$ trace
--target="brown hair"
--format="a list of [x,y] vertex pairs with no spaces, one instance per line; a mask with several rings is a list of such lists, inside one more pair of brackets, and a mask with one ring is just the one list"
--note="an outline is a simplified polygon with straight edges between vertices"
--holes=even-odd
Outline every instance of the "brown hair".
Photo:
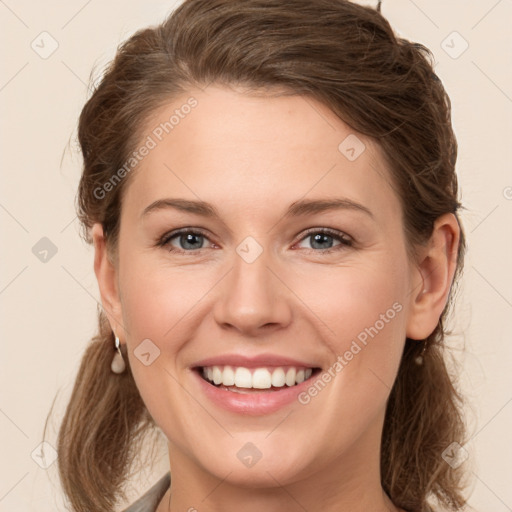
[[[458,146],[451,126],[451,103],[432,66],[432,54],[425,46],[397,37],[379,11],[343,0],[186,0],[161,25],[139,31],[122,44],[80,115],[78,133],[84,164],[77,197],[77,209],[86,242],[91,243],[89,228],[96,222],[102,223],[111,256],[115,261],[122,195],[133,174],[128,175],[102,197],[95,193],[121,168],[142,137],[141,130],[154,110],[190,89],[214,83],[265,91],[282,90],[289,94],[304,94],[323,103],[355,130],[376,140],[383,150],[392,173],[392,181],[402,205],[405,232],[411,252],[430,238],[435,220],[447,211],[456,214],[459,207],[455,166]],[[454,441],[464,444],[466,432],[461,411],[461,399],[446,366],[444,323],[453,299],[453,289],[435,331],[424,341],[407,340],[397,377],[389,398],[382,437],[381,466],[382,486],[396,506],[413,511],[425,511],[432,500],[454,511],[465,505],[461,469],[451,468],[440,455]],[[114,338],[105,314],[99,309],[99,330],[84,354],[71,397],[58,434],[58,466],[63,488],[74,511],[111,511],[121,497],[131,464],[137,459],[140,439],[155,426],[136,388],[130,368],[122,375],[111,374],[110,365],[114,352]],[[466,242],[462,228],[454,283],[461,273]],[[426,346],[423,366],[413,362]]]

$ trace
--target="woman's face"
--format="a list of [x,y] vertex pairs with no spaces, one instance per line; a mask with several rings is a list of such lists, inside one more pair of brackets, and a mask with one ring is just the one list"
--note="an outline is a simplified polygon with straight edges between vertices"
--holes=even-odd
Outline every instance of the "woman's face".
[[[133,375],[148,410],[169,441],[172,471],[179,467],[209,473],[232,482],[256,486],[293,483],[324,470],[338,479],[343,468],[351,467],[350,480],[359,469],[353,461],[362,461],[361,472],[377,461],[385,406],[397,372],[411,317],[411,303],[419,285],[415,267],[408,261],[400,205],[379,147],[341,121],[323,105],[303,96],[259,97],[214,86],[184,96],[156,112],[143,135],[138,152],[140,161],[123,198],[119,244],[119,264],[116,275],[119,302],[112,307],[124,329],[117,328],[122,342],[126,342]],[[229,390],[204,380],[203,367],[207,376],[226,383]],[[329,202],[338,202],[338,207],[321,207]],[[291,383],[309,377],[298,386]],[[179,228],[185,233],[171,236]],[[187,101],[192,95],[197,103]]]

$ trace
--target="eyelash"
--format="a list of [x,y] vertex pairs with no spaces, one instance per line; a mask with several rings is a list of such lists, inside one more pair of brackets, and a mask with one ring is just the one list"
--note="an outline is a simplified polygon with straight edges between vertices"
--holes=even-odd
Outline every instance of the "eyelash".
[[[319,253],[323,255],[332,253],[339,250],[345,249],[353,246],[353,240],[347,235],[342,232],[329,228],[311,228],[305,231],[303,237],[297,242],[301,242],[313,234],[324,234],[332,237],[339,241],[339,245],[324,250],[318,249],[305,249],[314,253]],[[200,235],[208,239],[208,237],[206,233],[200,229],[183,228],[163,235],[158,241],[156,245],[159,247],[166,247],[169,252],[180,254],[187,254],[201,251],[201,249],[187,251],[173,247],[169,249],[170,241],[180,235],[187,234]]]

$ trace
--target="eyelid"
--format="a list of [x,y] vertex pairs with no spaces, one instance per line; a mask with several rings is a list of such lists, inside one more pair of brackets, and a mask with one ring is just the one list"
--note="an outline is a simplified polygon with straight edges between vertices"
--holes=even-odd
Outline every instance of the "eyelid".
[[294,246],[311,236],[313,234],[324,234],[338,240],[339,244],[323,250],[318,250],[305,248],[304,250],[309,254],[320,255],[328,255],[332,253],[348,249],[354,247],[355,241],[351,236],[344,232],[333,228],[323,227],[314,227],[302,232],[298,241],[294,243]]
[[[175,230],[172,230],[159,237],[156,242],[158,246],[166,247],[172,239],[182,234],[189,234],[189,233],[201,235],[210,241],[210,236],[206,231],[201,228],[189,227],[185,227],[183,228],[179,228]],[[192,251],[185,251],[181,249],[177,249],[173,248],[173,251],[180,252],[197,252],[202,249]]]
[[301,233],[301,238],[298,239],[299,242],[306,238],[312,234],[319,233],[323,233],[338,239],[353,243],[354,239],[351,236],[344,232],[333,228],[323,227],[315,227],[307,229]]
[[[325,234],[338,240],[340,244],[336,246],[322,250],[308,249],[303,249],[312,253],[325,254],[338,250],[340,246],[345,248],[353,246],[354,240],[351,236],[344,232],[333,228],[323,227],[313,227],[301,232],[300,237],[293,243],[293,247],[313,234]],[[156,245],[160,247],[167,247],[172,239],[182,234],[197,234],[202,236],[215,245],[210,239],[209,235],[203,228],[189,227],[183,227],[166,233],[156,240]],[[180,253],[195,253],[200,252],[203,248],[188,251],[174,247],[168,250],[169,252]]]

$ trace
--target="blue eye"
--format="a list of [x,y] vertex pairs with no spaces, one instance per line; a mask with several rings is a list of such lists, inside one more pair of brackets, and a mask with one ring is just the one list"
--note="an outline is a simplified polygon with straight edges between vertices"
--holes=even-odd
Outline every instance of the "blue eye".
[[[339,231],[327,228],[318,229],[316,228],[307,231],[306,236],[300,240],[305,240],[309,239],[311,244],[313,245],[313,252],[319,252],[314,250],[316,244],[316,248],[323,249],[321,253],[330,253],[337,250],[340,250],[353,245],[352,239],[347,235]],[[339,241],[339,244],[333,246],[329,239],[333,239]],[[321,247],[327,243],[328,247]]]
[[[199,231],[195,231],[184,229],[184,230],[173,232],[163,237],[158,243],[159,246],[166,247],[171,252],[176,252],[180,253],[189,252],[195,252],[203,247],[198,247],[204,239],[207,239],[206,235]],[[177,237],[181,248],[177,248],[171,245],[171,241]]]
[[[157,242],[157,246],[164,247],[170,252],[183,254],[196,252],[204,248],[203,245],[204,240],[209,240],[205,233],[200,230],[185,228],[180,230],[174,231],[165,235]],[[328,228],[312,228],[299,240],[302,241],[309,239],[314,247],[311,249],[305,248],[310,252],[325,254],[344,249],[353,245],[353,241],[347,234]],[[179,248],[171,243],[174,239],[178,240]],[[340,243],[334,246],[331,239],[337,240]]]

